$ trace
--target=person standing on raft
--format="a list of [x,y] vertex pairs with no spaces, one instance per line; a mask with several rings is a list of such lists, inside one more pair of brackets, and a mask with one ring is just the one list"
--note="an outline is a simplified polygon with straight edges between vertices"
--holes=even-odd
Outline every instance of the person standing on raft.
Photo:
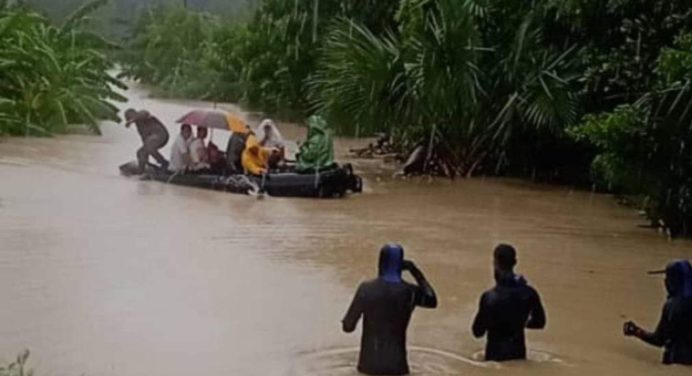
[[692,365],[692,267],[688,260],[680,260],[669,263],[664,271],[652,272],[654,273],[666,273],[665,284],[668,296],[663,308],[660,320],[654,332],[649,332],[641,328],[631,321],[624,323],[624,335],[635,337],[651,345],[664,348],[662,363],[667,364],[679,364]]
[[[381,247],[379,259],[379,276],[372,280],[364,282],[359,286],[351,304],[342,322],[344,332],[350,333],[354,331],[361,316],[363,316],[363,327],[359,359],[357,368],[359,372],[370,375],[404,375],[409,373],[406,346],[406,332],[413,311],[416,306],[436,309],[437,301],[435,292],[422,273],[413,262],[404,259],[404,252],[402,246],[395,244],[389,244]],[[417,283],[411,284],[403,280],[401,275],[403,270],[408,270]]]
[[154,158],[163,169],[168,169],[169,162],[160,154],[159,150],[163,148],[167,143],[169,139],[169,134],[166,128],[160,120],[152,115],[146,110],[138,111],[131,109],[125,111],[126,128],[128,128],[133,122],[135,124],[142,141],[142,146],[137,152],[138,168],[140,173],[143,173],[150,156]]
[[478,338],[487,334],[487,341],[485,353],[485,360],[492,361],[501,361],[521,359],[526,359],[525,329],[543,329],[546,324],[546,316],[538,292],[528,284],[523,277],[514,273],[514,267],[517,263],[516,256],[516,251],[511,245],[501,244],[494,249],[494,275],[496,286],[482,294],[479,305],[479,309],[472,326],[473,335]]

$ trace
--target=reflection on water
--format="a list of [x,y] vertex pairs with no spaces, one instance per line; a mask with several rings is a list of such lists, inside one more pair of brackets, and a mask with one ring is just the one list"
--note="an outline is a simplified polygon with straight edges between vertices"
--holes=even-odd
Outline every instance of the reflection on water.
[[[669,242],[652,231],[636,227],[641,221],[633,211],[615,205],[609,197],[509,180],[477,179],[456,181],[413,179],[403,182],[390,179],[392,171],[372,161],[355,161],[357,170],[365,174],[367,193],[339,200],[255,198],[121,178],[116,167],[133,158],[139,143],[135,130],[106,124],[103,137],[71,136],[48,139],[0,139],[0,344],[0,360],[10,360],[19,350],[30,347],[38,374],[119,376],[184,375],[353,375],[360,336],[341,334],[339,322],[358,283],[375,275],[378,248],[387,241],[400,241],[437,290],[441,305],[435,310],[416,310],[409,331],[410,364],[416,375],[489,375],[493,374],[532,375],[688,375],[688,368],[660,366],[660,351],[621,336],[621,323],[626,317],[652,328],[664,297],[662,279],[645,275],[646,270],[661,267],[671,258],[689,257],[689,242]],[[484,345],[470,336],[470,326],[481,292],[491,286],[491,248],[499,241],[513,242],[519,250],[519,270],[541,292],[548,315],[547,330],[528,333],[529,346],[546,352],[531,352],[530,361],[488,365],[475,355]],[[130,92],[131,107],[146,108],[161,118],[174,134],[174,121],[190,109],[208,104],[151,100],[137,90]],[[281,133],[296,140],[303,136],[304,129],[284,126]],[[336,152],[342,154],[358,142],[340,139]],[[223,148],[227,135],[216,132],[213,140]]]
[[[564,364],[563,360],[558,357],[554,354],[538,350],[534,350],[528,349],[526,356],[528,361],[538,363],[548,363],[548,362]],[[478,351],[473,354],[472,358],[476,361],[480,362],[484,361],[484,351]],[[492,363],[499,364],[494,362],[487,362]]]
[[[414,346],[409,346],[408,351],[409,366],[412,375],[427,376],[467,374],[469,369],[499,369],[499,364],[481,362],[466,358],[460,355],[437,349]],[[289,375],[322,376],[336,376],[357,375],[356,368],[359,349],[356,347],[325,350],[303,354],[297,357]]]

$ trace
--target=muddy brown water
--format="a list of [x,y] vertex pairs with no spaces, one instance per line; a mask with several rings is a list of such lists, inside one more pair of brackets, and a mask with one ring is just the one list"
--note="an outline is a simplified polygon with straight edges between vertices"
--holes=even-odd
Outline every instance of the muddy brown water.
[[[386,241],[400,241],[436,287],[441,303],[437,310],[416,310],[409,335],[411,365],[414,375],[567,375],[688,375],[691,369],[659,365],[661,351],[621,336],[621,323],[628,318],[652,328],[665,296],[661,278],[646,276],[645,270],[664,266],[669,259],[689,257],[689,241],[669,241],[654,231],[636,226],[643,223],[634,211],[616,205],[609,196],[507,180],[475,179],[457,181],[391,180],[391,171],[372,161],[354,161],[366,178],[366,193],[340,200],[256,198],[127,179],[118,175],[117,165],[132,159],[139,142],[134,130],[107,123],[103,137],[68,136],[51,139],[0,139],[0,360],[7,361],[23,348],[32,349],[31,363],[39,375],[149,376],[154,375],[354,375],[359,334],[341,334],[340,320],[358,283],[374,275],[378,248]],[[548,315],[547,330],[529,333],[530,360],[499,365],[481,362],[483,343],[470,336],[470,325],[480,293],[491,285],[491,248],[500,241],[512,242],[520,250],[518,270],[541,291]],[[128,93],[132,106],[149,109],[169,125],[188,109],[209,104],[152,100],[136,88]],[[303,129],[283,126],[282,131],[292,138],[302,137]],[[340,140],[337,146],[341,153],[359,142]],[[218,145],[225,145],[224,135],[214,135]]]

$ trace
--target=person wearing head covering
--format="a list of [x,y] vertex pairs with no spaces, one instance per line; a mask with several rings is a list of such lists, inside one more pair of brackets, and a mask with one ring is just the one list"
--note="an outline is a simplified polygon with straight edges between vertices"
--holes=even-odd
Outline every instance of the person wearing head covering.
[[270,149],[269,167],[273,169],[277,167],[285,160],[286,156],[285,148],[286,144],[275,123],[270,119],[263,120],[255,131],[255,134],[261,147],[268,148]]
[[148,157],[153,157],[162,168],[167,169],[169,163],[159,152],[167,143],[169,139],[169,134],[166,128],[160,120],[152,115],[146,110],[138,111],[133,109],[129,109],[124,112],[126,122],[125,125],[128,129],[131,124],[135,124],[142,141],[142,146],[136,153],[138,162],[138,166],[140,173],[144,172],[145,167],[148,162]]
[[297,156],[296,170],[299,172],[315,171],[327,168],[334,164],[334,160],[333,141],[327,129],[327,123],[321,116],[313,115],[308,120],[308,132],[306,140],[300,147]]
[[485,352],[485,359],[489,361],[502,361],[526,358],[525,329],[543,329],[546,324],[546,316],[538,292],[528,284],[523,277],[514,273],[514,267],[517,263],[516,256],[516,251],[511,245],[501,244],[494,249],[494,276],[496,283],[495,287],[483,293],[481,297],[478,311],[472,325],[473,336],[479,338],[487,334],[487,342]]
[[265,147],[278,148],[282,148],[284,145],[284,140],[275,123],[270,119],[264,119],[257,128],[254,132],[261,146]]
[[641,328],[631,321],[624,323],[624,335],[633,336],[651,345],[664,348],[663,359],[663,364],[679,364],[692,365],[692,267],[687,260],[680,260],[669,263],[665,271],[666,276],[665,285],[668,293],[668,297],[663,307],[661,318],[654,332],[649,332]]
[[[413,262],[404,259],[404,250],[399,244],[387,244],[380,249],[378,277],[360,285],[342,322],[343,331],[349,333],[354,331],[361,316],[363,317],[363,326],[358,366],[358,372],[371,375],[403,375],[409,373],[406,348],[406,332],[413,311],[416,306],[435,308],[437,304],[436,294],[421,272]],[[417,283],[411,284],[402,279],[402,270],[408,270]]]
[[254,135],[251,134],[247,137],[245,149],[242,153],[242,157],[241,159],[244,170],[248,173],[254,175],[262,175],[268,172],[270,158],[272,154],[272,149],[262,147],[258,142]]

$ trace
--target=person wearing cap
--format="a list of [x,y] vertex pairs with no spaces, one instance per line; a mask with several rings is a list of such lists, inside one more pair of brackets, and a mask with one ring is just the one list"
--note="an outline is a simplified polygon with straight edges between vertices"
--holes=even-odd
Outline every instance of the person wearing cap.
[[149,157],[153,157],[157,162],[164,169],[168,168],[169,163],[159,152],[167,143],[169,139],[169,134],[166,128],[160,120],[152,115],[146,110],[138,111],[131,109],[127,109],[124,114],[126,122],[125,125],[127,128],[134,123],[141,138],[142,142],[142,146],[137,152],[138,168],[140,173],[143,173]]
[[[416,306],[434,308],[438,305],[435,292],[422,273],[413,262],[404,259],[404,250],[399,244],[387,244],[381,248],[379,258],[379,269],[377,278],[361,283],[342,322],[343,331],[349,333],[354,331],[361,316],[363,317],[363,326],[360,351],[357,369],[362,373],[372,375],[403,375],[409,373],[406,346],[406,332],[413,311]],[[415,278],[416,284],[408,283],[402,279],[402,273],[405,269]]]
[[656,328],[652,333],[641,328],[631,321],[624,323],[624,336],[633,336],[651,345],[664,348],[662,363],[667,364],[679,364],[692,365],[692,267],[687,260],[680,260],[669,263],[665,270],[660,272],[666,274],[665,283],[668,296],[663,308],[660,320]]
[[514,269],[517,262],[516,251],[511,245],[501,244],[494,249],[494,277],[496,284],[493,288],[483,293],[481,297],[478,311],[472,326],[473,335],[478,338],[487,336],[487,342],[485,352],[485,359],[489,361],[501,361],[521,359],[526,359],[525,329],[543,329],[546,324],[546,316],[538,292],[530,286],[522,276],[515,274]]

